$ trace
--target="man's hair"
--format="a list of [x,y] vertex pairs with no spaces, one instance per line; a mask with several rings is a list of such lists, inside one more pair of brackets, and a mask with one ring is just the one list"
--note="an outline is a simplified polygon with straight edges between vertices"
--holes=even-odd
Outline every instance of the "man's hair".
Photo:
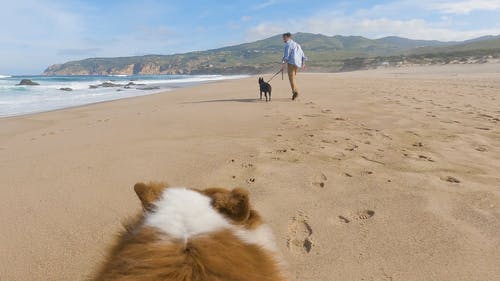
[[290,32],[286,32],[288,33],[284,33],[283,36],[284,37],[291,37],[292,36]]

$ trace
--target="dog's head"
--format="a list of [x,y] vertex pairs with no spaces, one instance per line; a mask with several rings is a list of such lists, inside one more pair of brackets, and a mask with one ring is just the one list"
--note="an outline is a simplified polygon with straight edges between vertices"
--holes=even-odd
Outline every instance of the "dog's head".
[[261,77],[258,78],[258,83],[260,84],[264,83],[264,79]]
[[[209,216],[214,220],[219,220],[224,221],[232,225],[248,229],[255,228],[262,224],[260,217],[257,211],[253,209],[250,204],[249,195],[247,190],[240,188],[231,189],[217,188],[210,188],[202,190],[173,187],[169,187],[165,184],[157,183],[138,183],[133,187],[142,204],[145,213],[145,217],[156,217],[160,219],[170,220],[174,217],[182,217],[182,220],[192,224],[203,223],[196,221],[200,219],[210,220]],[[163,223],[159,221],[155,223]]]

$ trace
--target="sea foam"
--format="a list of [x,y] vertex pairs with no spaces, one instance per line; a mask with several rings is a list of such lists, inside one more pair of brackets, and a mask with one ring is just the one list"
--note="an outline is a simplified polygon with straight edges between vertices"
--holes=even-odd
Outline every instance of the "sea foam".
[[[12,116],[53,110],[99,102],[152,94],[169,91],[175,88],[189,86],[214,81],[243,78],[248,76],[197,75],[164,75],[100,76],[19,76],[11,77],[3,75],[0,80],[0,117]],[[38,86],[16,86],[23,79],[29,79],[39,84]],[[90,86],[97,86],[105,82],[109,82],[118,85],[117,87],[106,87],[90,88]],[[71,91],[62,91],[61,88],[71,88]],[[131,82],[135,83],[128,87],[124,87]]]

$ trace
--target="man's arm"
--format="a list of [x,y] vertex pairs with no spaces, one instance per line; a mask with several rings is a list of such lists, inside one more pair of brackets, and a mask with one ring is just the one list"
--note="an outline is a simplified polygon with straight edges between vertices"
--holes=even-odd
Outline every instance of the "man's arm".
[[280,68],[284,69],[285,63],[288,63],[289,58],[290,54],[290,48],[289,44],[286,44],[284,50],[284,52],[282,62],[282,67]]
[[302,58],[301,56],[302,67],[305,71],[306,67],[306,62],[308,59],[305,55],[305,54],[302,49],[303,48],[300,48],[301,54]]

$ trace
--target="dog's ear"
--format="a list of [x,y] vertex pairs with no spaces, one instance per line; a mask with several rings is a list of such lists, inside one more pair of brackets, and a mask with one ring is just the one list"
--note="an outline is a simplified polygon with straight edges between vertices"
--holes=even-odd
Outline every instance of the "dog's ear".
[[152,182],[146,184],[141,182],[134,185],[134,190],[141,202],[142,206],[145,211],[154,211],[154,202],[160,199],[162,193],[167,186],[168,185],[164,183]]
[[247,190],[241,188],[237,188],[230,191],[223,189],[215,189],[207,190],[208,195],[212,198],[212,206],[217,210],[223,214],[230,219],[238,223],[244,223],[249,219],[251,211],[249,199],[249,195]]

